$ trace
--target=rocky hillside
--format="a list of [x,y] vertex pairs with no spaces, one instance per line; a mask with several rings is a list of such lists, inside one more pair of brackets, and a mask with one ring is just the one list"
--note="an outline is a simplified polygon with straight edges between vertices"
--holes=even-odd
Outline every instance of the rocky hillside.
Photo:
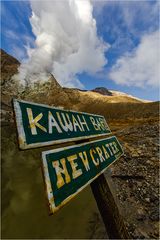
[[[106,171],[106,176],[110,185],[115,198],[128,227],[131,237],[135,239],[143,239],[158,238],[158,128],[159,102],[145,103],[139,99],[123,94],[113,94],[110,96],[91,91],[81,91],[77,89],[62,88],[58,83],[55,78],[51,75],[47,82],[37,82],[34,86],[23,88],[19,88],[19,84],[12,79],[12,75],[16,73],[19,65],[18,61],[5,53],[1,51],[2,72],[1,77],[1,106],[2,138],[1,142],[2,148],[2,158],[1,162],[2,176],[2,234],[3,238],[35,239],[48,238],[46,239],[61,238],[105,238],[106,234],[94,200],[89,187],[83,191],[73,200],[53,216],[49,217],[47,211],[43,180],[41,172],[41,155],[42,149],[36,149],[24,151],[19,151],[18,146],[11,101],[13,97],[50,105],[63,107],[63,108],[99,114],[104,115],[113,133],[117,136],[124,148],[125,156],[121,158]],[[51,149],[46,147],[43,150]]]
[[19,87],[19,83],[14,81],[12,77],[18,70],[19,62],[14,58],[10,56],[2,50],[1,53],[2,72],[1,77],[1,102],[3,117],[2,119],[5,119],[5,115],[8,116],[11,114],[11,102],[12,98],[17,98],[35,102],[40,103],[56,106],[60,106],[65,108],[74,110],[90,112],[99,114],[103,114],[108,120],[118,119],[122,119],[126,118],[128,119],[149,117],[153,117],[158,111],[158,103],[145,103],[141,100],[133,97],[126,94],[115,94],[112,90],[112,95],[105,95],[98,92],[92,91],[83,91],[76,89],[62,88],[58,83],[55,78],[51,75],[47,82],[43,82],[39,81],[30,87],[23,88]]
[[10,81],[12,76],[18,72],[18,68],[20,64],[20,62],[16,59],[13,57],[9,55],[3,50],[1,48],[0,52],[1,56],[1,84],[2,86],[6,84]]
[[98,87],[94,89],[91,91],[99,93],[103,95],[110,96],[112,96],[112,92],[111,92],[107,89],[103,87]]
[[[159,163],[159,134],[158,121],[153,121],[151,122],[142,122],[144,123],[137,122],[131,125],[121,126],[115,130],[115,134],[118,138],[123,146],[124,152],[124,156],[109,168],[105,173],[117,203],[119,206],[121,213],[126,221],[127,228],[132,239],[159,239]],[[106,233],[98,214],[94,213],[91,222],[91,227],[94,231],[91,231],[91,238],[105,238]],[[115,129],[113,125],[111,129]]]
[[97,88],[91,91],[84,91],[77,89],[62,88],[53,76],[51,75],[47,82],[41,82],[41,79],[38,79],[37,83],[29,87],[28,86],[23,89],[19,87],[19,83],[14,81],[12,77],[16,72],[17,74],[18,68],[20,63],[14,58],[6,53],[1,49],[1,84],[2,100],[2,104],[6,104],[10,105],[11,99],[14,97],[16,97],[32,101],[54,105],[59,106],[57,105],[63,106],[67,108],[71,108],[76,110],[80,110],[82,108],[88,108],[88,105],[94,106],[95,105],[101,109],[101,105],[105,105],[109,103],[123,103],[127,104],[131,103],[143,103],[143,100],[135,98],[132,96],[114,91],[110,91],[105,88]]

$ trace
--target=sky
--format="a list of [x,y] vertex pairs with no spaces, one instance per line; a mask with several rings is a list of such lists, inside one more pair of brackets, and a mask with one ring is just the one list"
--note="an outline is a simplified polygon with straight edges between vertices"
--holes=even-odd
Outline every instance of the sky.
[[7,1],[1,1],[1,48],[19,60],[21,64],[19,71],[19,77],[24,84],[27,81],[32,83],[40,79],[45,82],[48,78],[48,73],[52,73],[62,86],[73,87],[90,90],[96,87],[105,87],[108,89],[120,91],[133,95],[140,98],[155,101],[159,100],[160,56],[159,11],[159,2],[152,0],[109,1],[79,0],[54,0],[46,1],[42,0],[20,1]]

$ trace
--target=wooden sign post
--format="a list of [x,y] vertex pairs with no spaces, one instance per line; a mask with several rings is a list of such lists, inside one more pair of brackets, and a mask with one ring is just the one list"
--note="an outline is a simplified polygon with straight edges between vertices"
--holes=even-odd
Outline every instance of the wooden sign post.
[[103,116],[93,114],[71,111],[64,110],[46,105],[33,103],[20,100],[13,100],[14,109],[15,111],[16,121],[19,139],[19,145],[20,149],[25,149],[41,147],[56,144],[75,141],[101,136],[105,136],[111,133],[111,132]]
[[102,173],[105,171],[108,166],[120,157],[123,153],[122,149],[115,136],[108,138],[104,139],[75,145],[68,147],[55,149],[53,150],[42,152],[43,165],[45,180],[46,187],[49,201],[50,211],[52,213],[56,211],[67,202],[76,195]]
[[116,204],[104,174],[101,174],[99,177],[94,180],[91,184],[91,188],[97,204],[99,210],[105,226],[106,228],[107,233],[110,239],[130,239],[130,237],[125,225],[122,217],[119,212],[119,210]]
[[[107,168],[123,154],[122,148],[115,135],[98,140],[94,140],[79,144],[42,152],[42,161],[44,177],[49,205],[50,213],[54,213],[58,210],[89,184],[91,184],[92,191],[95,198],[109,237],[113,239],[128,239],[129,237],[122,218],[119,213],[113,197],[103,173]],[[41,104],[37,104],[20,100],[15,100],[13,101],[18,133],[19,145],[20,149],[34,148],[61,143],[88,139],[99,136],[103,137],[112,134],[103,116],[92,114],[64,110]]]

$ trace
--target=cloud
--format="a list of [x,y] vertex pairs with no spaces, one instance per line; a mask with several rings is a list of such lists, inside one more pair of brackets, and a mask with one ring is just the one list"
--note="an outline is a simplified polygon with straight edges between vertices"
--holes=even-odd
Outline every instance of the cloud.
[[63,86],[83,87],[75,74],[86,72],[92,74],[102,70],[103,66],[108,63],[104,53],[109,48],[109,44],[103,42],[103,40],[97,36],[96,22],[92,14],[93,8],[91,2],[88,0],[83,1],[79,0],[75,0],[61,1],[57,0],[53,1],[33,1],[31,3],[32,15],[30,19],[32,30],[36,38],[35,43],[36,48],[32,49],[28,47],[28,54],[29,58],[27,62],[21,64],[19,71],[20,75],[18,76],[24,81],[35,81],[39,78],[37,74],[43,75],[43,79],[48,77],[47,73],[51,72]]
[[[130,33],[142,36],[147,28],[149,32],[155,31],[159,26],[159,10],[160,4],[158,0],[150,0],[152,1],[144,0],[139,1],[137,0],[124,0],[120,1],[114,0],[103,0],[99,1],[95,0],[92,0],[92,1],[94,8],[94,14],[96,18],[101,18],[103,22],[103,17],[104,19],[106,15],[114,16],[114,20],[111,16],[110,18],[110,22],[112,25],[112,27],[117,25],[117,21],[119,21],[119,26],[127,29]],[[117,29],[118,34],[119,32],[118,27]],[[108,28],[108,24],[105,26]],[[146,17],[147,14],[147,19]]]
[[24,61],[28,58],[28,54],[27,52],[28,46],[32,46],[34,44],[34,40],[32,36],[25,34],[21,34],[20,38],[19,35],[16,31],[9,29],[5,29],[3,30],[3,34],[5,38],[5,41],[3,37],[2,44],[7,43],[9,46],[9,50],[6,52],[8,52],[20,61]]
[[112,1],[93,1],[94,11],[94,15],[97,21],[97,26],[98,30],[103,28],[103,33],[105,33],[105,38],[111,45],[110,52],[114,53],[114,56],[122,55],[124,52],[129,51],[137,44],[139,43],[141,39],[144,34],[149,33],[156,31],[159,27],[159,1],[145,1],[147,0],[139,1],[135,0],[125,1]]
[[[128,28],[128,32],[129,31],[136,36],[142,37],[141,36],[146,32],[146,28],[148,33],[151,32],[155,31],[159,26],[159,1],[140,1],[138,2],[134,0],[132,1],[126,1],[124,4],[123,1],[120,5],[122,10],[123,17],[125,24]],[[147,14],[147,18],[146,16]]]
[[1,36],[2,48],[7,52],[12,55],[20,61],[24,61],[27,57],[27,53],[26,50],[27,46],[34,46],[34,37],[32,33],[31,32],[29,20],[29,15],[31,11],[30,12],[29,3],[26,1],[15,1],[17,2],[11,1],[2,1],[1,8],[2,8],[1,12],[2,18],[1,17],[2,23]]
[[18,39],[18,36],[17,35],[14,31],[9,29],[8,31],[8,29],[4,29],[4,35],[8,38],[14,40]]
[[19,47],[16,45],[12,44],[11,47],[11,54],[15,56],[17,56],[15,57],[19,60],[23,59],[23,61],[26,57],[26,50],[23,48]]
[[128,52],[117,60],[115,64],[111,69],[110,73],[109,74],[109,78],[114,81],[118,84],[130,86],[134,86],[141,87],[148,86],[157,87],[159,84],[159,78],[160,74],[159,69],[160,69],[159,40],[159,31],[155,31],[155,32],[148,34],[144,35],[141,40],[140,44],[134,49],[130,52]]

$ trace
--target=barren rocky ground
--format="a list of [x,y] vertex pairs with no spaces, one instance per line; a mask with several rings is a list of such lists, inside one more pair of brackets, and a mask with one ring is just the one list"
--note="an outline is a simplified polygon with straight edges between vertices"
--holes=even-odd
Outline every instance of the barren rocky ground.
[[[2,238],[6,239],[10,238],[23,239],[27,238],[32,239],[36,239],[45,238],[49,239],[58,238],[92,238],[96,239],[107,238],[106,232],[89,186],[61,210],[53,216],[48,215],[41,169],[41,155],[42,149],[36,149],[24,151],[19,151],[18,146],[12,106],[11,101],[13,97],[56,106],[61,106],[68,109],[94,113],[104,115],[112,131],[117,137],[123,146],[124,150],[124,155],[107,170],[105,174],[117,204],[124,219],[131,237],[135,239],[159,239],[159,229],[158,227],[159,217],[159,132],[158,123],[159,103],[143,103],[128,97],[120,97],[104,96],[94,92],[83,92],[71,89],[63,89],[52,76],[48,82],[41,84],[39,83],[32,88],[27,88],[23,91],[18,92],[17,85],[10,77],[17,72],[18,62],[9,57],[3,52],[3,73],[1,82],[2,96],[1,102],[2,152],[1,168],[2,172]],[[44,148],[43,150],[51,149]]]
[[[136,239],[159,239],[159,133],[159,128],[158,121],[154,120],[152,121],[146,121],[143,123],[133,123],[133,125],[125,126],[121,126],[117,129],[112,124],[112,128],[122,145],[124,150],[124,156],[122,157],[110,167],[106,173],[106,177],[111,188],[121,213],[124,218],[127,227],[131,238]],[[100,217],[98,213],[94,213],[93,218],[91,221],[91,228],[95,230],[90,234],[92,238],[106,238],[106,233]]]

